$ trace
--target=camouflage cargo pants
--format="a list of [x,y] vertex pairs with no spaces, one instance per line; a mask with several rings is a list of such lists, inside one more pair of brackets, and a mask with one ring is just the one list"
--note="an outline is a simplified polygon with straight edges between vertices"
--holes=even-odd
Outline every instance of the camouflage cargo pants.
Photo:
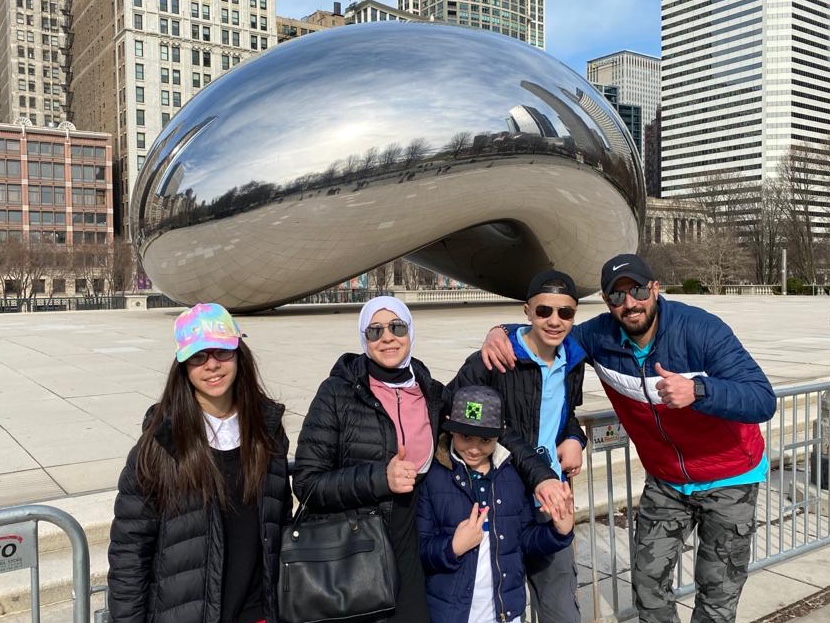
[[672,587],[675,566],[683,544],[697,526],[699,546],[695,563],[695,582],[697,591],[691,623],[730,623],[735,621],[737,605],[748,572],[758,492],[758,484],[718,488],[686,496],[662,482],[648,475],[641,500],[637,519],[635,560],[632,577],[640,623],[679,623]]

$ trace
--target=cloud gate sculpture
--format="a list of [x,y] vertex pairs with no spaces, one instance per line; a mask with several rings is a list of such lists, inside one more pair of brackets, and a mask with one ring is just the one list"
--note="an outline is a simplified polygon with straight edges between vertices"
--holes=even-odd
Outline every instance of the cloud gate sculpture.
[[192,98],[158,136],[136,181],[130,213],[130,230],[145,270],[158,289],[184,304],[214,300],[235,311],[255,311],[295,300],[399,257],[507,297],[523,298],[527,280],[539,270],[553,265],[573,275],[582,295],[597,290],[601,265],[611,255],[636,248],[646,202],[640,161],[629,134],[604,98],[579,76],[547,54],[509,37],[456,26],[389,22],[341,27],[306,36],[279,46],[236,67]]

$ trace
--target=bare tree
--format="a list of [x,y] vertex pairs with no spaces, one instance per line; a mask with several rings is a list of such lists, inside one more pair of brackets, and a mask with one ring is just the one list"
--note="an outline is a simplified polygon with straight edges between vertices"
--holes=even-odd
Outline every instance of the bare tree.
[[429,150],[429,145],[425,138],[414,138],[409,144],[404,151],[405,157],[404,164],[406,169],[414,163],[423,158]]
[[18,301],[30,301],[35,295],[41,281],[45,279],[52,269],[61,262],[59,255],[62,251],[56,244],[34,243],[27,240],[9,240],[0,247],[0,272],[3,276],[5,295],[11,294],[8,289],[12,290]]
[[822,195],[828,191],[828,184],[830,148],[827,143],[821,147],[810,146],[806,144],[794,145],[786,156],[780,161],[778,169],[784,202],[782,208],[785,213],[785,217],[788,257],[793,274],[810,283],[817,283],[813,213],[823,200]]
[[131,288],[135,267],[132,244],[124,240],[116,240],[106,256],[107,260],[103,273],[108,294],[111,296],[119,292],[123,292]]
[[383,290],[389,287],[393,272],[393,262],[388,262],[377,267],[369,271],[369,287],[378,290]]
[[445,148],[449,152],[453,158],[458,158],[460,154],[472,146],[472,133],[464,131],[466,132],[459,132],[453,135]]
[[395,142],[388,145],[386,147],[379,157],[381,167],[385,170],[390,169],[400,158],[403,150],[400,144]]
[[744,244],[752,257],[754,268],[753,282],[767,284],[777,281],[780,268],[781,249],[784,244],[784,221],[786,197],[782,184],[777,180],[768,180],[764,184],[758,201],[751,218],[745,218],[741,226]]
[[739,176],[730,174],[713,174],[700,179],[698,188],[694,190],[692,201],[696,203],[706,222],[706,233],[700,244],[691,249],[688,259],[696,268],[696,276],[714,293],[721,293],[725,284],[744,280],[749,276],[752,264],[748,253],[742,245],[742,228],[753,214],[758,202],[760,187]]
[[378,150],[376,147],[371,147],[365,153],[360,164],[360,175],[367,176],[372,173],[373,169],[377,166],[379,157]]
[[101,293],[105,288],[95,288],[96,283],[101,284],[105,283],[110,261],[111,248],[104,244],[77,244],[72,247],[71,254],[71,265],[75,275],[76,281],[83,280],[85,287],[83,292],[76,290],[76,294],[82,294],[86,296]]

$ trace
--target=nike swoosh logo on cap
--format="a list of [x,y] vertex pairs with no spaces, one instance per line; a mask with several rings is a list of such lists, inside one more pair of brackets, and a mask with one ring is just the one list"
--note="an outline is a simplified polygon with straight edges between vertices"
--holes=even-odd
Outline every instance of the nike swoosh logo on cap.
[[629,265],[629,263],[625,263],[620,265],[614,266],[612,267],[612,271],[616,271],[625,266]]

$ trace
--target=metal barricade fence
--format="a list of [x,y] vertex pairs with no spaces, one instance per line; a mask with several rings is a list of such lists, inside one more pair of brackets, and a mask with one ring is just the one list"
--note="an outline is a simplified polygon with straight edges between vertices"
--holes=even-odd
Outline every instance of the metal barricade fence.
[[[750,572],[830,543],[830,483],[828,479],[830,456],[830,381],[775,389],[778,405],[776,416],[763,426],[770,467],[766,480],[760,487],[757,510],[757,530],[753,542]],[[631,563],[634,556],[634,509],[642,483],[642,468],[633,460],[628,438],[613,410],[579,415],[588,438],[584,472],[588,494],[588,538],[590,550],[591,590],[594,621],[607,620],[610,616],[621,622],[636,616],[630,579]],[[80,524],[66,512],[42,504],[0,509],[0,572],[31,568],[31,593],[32,623],[40,622],[37,521],[54,523],[68,535],[72,546],[73,598],[73,623],[90,623],[92,594],[106,590],[105,586],[90,586],[90,562],[87,538]],[[677,565],[674,585],[679,598],[694,591],[693,570],[697,542],[694,534],[684,548]],[[95,612],[94,623],[108,623],[110,614],[105,609]],[[608,560],[599,554],[602,548]]]
[[[778,405],[776,416],[762,426],[770,468],[765,482],[760,484],[757,508],[757,528],[752,547],[751,572],[830,543],[830,504],[828,476],[828,462],[830,455],[830,381],[775,389]],[[585,477],[588,494],[589,535],[591,583],[580,590],[591,589],[594,620],[603,620],[611,615],[621,622],[636,616],[630,574],[634,551],[635,507],[641,493],[643,474],[639,461],[633,461],[627,436],[613,411],[584,414],[579,417],[588,437]],[[681,597],[694,592],[694,558],[698,546],[694,533],[684,547],[676,568],[674,587],[676,596]]]
[[[37,523],[42,520],[51,523],[62,529],[70,540],[72,551],[72,584],[73,614],[72,623],[90,623],[91,598],[94,593],[108,590],[105,586],[90,587],[90,561],[87,537],[81,525],[69,514],[59,509],[43,505],[28,505],[0,509],[0,574],[29,568],[31,576],[31,603],[32,623],[40,623],[40,598]],[[109,619],[108,612],[104,609],[96,612],[94,623],[108,623]]]

